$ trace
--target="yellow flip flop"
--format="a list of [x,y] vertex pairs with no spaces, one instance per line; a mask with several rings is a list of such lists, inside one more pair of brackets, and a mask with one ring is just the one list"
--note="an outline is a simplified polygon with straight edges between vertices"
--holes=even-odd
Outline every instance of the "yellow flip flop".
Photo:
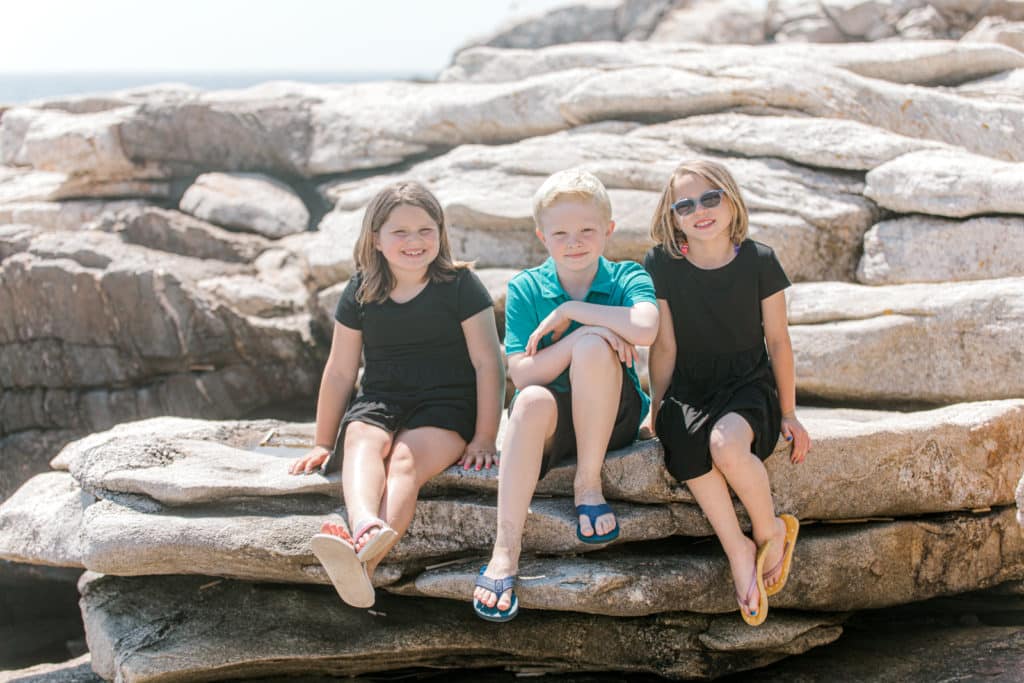
[[786,584],[790,573],[795,545],[798,536],[800,524],[798,520],[793,515],[783,514],[779,516],[784,522],[786,526],[786,534],[783,555],[778,564],[768,571],[768,575],[774,573],[781,565],[782,571],[780,579],[770,587],[767,587],[767,595],[772,596],[782,591]]
[[740,607],[741,618],[750,626],[759,626],[766,620],[768,612],[768,598],[763,579],[763,567],[768,549],[771,544],[770,540],[757,549],[755,569],[750,586],[746,594],[748,597],[751,590],[756,586],[758,590],[759,602],[756,614],[748,614],[745,607],[746,603],[744,599],[747,596],[740,596],[737,590],[735,593],[737,601]]

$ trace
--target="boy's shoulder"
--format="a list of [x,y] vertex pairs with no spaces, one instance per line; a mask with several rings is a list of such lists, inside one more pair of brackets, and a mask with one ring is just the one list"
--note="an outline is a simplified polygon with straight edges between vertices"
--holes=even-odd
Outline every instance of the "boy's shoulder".
[[558,281],[557,274],[550,259],[548,259],[540,265],[522,270],[510,279],[508,286],[516,288],[524,293],[538,291],[546,286],[557,285]]

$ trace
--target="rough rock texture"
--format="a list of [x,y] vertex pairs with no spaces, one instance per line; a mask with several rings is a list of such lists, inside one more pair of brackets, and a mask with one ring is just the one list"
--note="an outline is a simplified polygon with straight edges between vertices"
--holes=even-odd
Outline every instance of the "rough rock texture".
[[1008,279],[946,284],[920,284],[871,287],[841,283],[803,283],[793,287],[789,310],[799,395],[830,400],[939,403],[1023,396],[1024,388],[1018,368],[1022,352],[1020,331],[1024,317],[1024,279]]
[[[53,432],[72,437],[107,428],[120,421],[165,414],[233,418],[271,402],[314,394],[326,354],[314,338],[314,319],[301,273],[293,273],[290,281],[282,281],[284,269],[273,267],[274,278],[260,277],[266,288],[277,284],[290,306],[246,307],[237,293],[202,284],[212,278],[260,274],[260,260],[251,265],[204,258],[210,251],[234,248],[240,259],[259,245],[227,241],[188,224],[181,233],[159,229],[168,214],[154,216],[163,240],[150,240],[155,209],[106,226],[110,229],[64,232],[33,228],[0,230],[0,340],[5,360],[0,366],[0,448],[5,462],[17,458],[41,465],[55,453],[53,439],[38,439],[39,434]],[[164,244],[199,257],[156,251]],[[157,248],[128,243],[134,238]],[[201,237],[187,234],[197,229]]]
[[68,661],[55,664],[41,664],[18,670],[0,672],[0,682],[5,683],[102,683],[103,679],[93,672],[89,653]]
[[287,185],[272,178],[258,174],[242,174],[208,173],[198,177],[181,198],[180,208],[185,212],[223,227],[260,234],[272,238],[279,238],[287,235],[305,231],[309,220],[309,213],[302,201]]
[[[130,682],[171,678],[178,680],[298,675],[348,675],[414,666],[496,667],[510,665],[544,671],[600,671],[645,672],[676,677],[707,678],[762,665],[834,640],[842,633],[838,618],[827,615],[777,613],[762,629],[748,629],[737,617],[678,614],[631,619],[547,613],[528,614],[503,627],[501,639],[475,622],[466,604],[408,598],[381,598],[372,612],[343,608],[330,589],[264,587],[227,581],[180,577],[123,579],[85,576],[81,584],[83,610],[93,667],[102,677]],[[265,638],[269,626],[280,636]]]
[[[650,245],[649,228],[656,201],[673,169],[683,158],[699,156],[679,132],[685,121],[652,126],[604,124],[500,146],[465,146],[391,176],[330,184],[323,191],[337,206],[321,223],[322,233],[333,233],[332,248],[343,268],[356,240],[361,209],[386,184],[400,177],[415,177],[433,189],[446,209],[453,249],[464,258],[474,259],[483,267],[539,263],[547,255],[534,234],[531,197],[547,175],[559,169],[575,166],[594,172],[608,187],[617,226],[605,254],[614,259],[641,259]],[[751,213],[751,236],[774,247],[792,279],[851,279],[862,235],[877,214],[873,205],[862,198],[863,184],[849,176],[813,170],[780,161],[728,157],[720,159],[729,165],[743,189]]]
[[868,172],[865,195],[885,208],[904,213],[923,213],[940,216],[961,217],[990,213],[1011,213],[1024,214],[1024,163],[1006,163],[987,157],[966,153],[956,150],[929,150],[903,155]]
[[[983,516],[960,515],[917,521],[847,525],[815,525],[802,529],[788,586],[771,600],[772,607],[835,611],[877,608],[988,587],[1024,576],[1024,540],[1010,507]],[[524,608],[573,611],[621,616],[633,616],[681,609],[689,612],[720,613],[735,611],[735,598],[726,560],[717,543],[705,543],[698,546],[665,542],[655,551],[606,552],[592,558],[573,560],[566,558],[535,559],[521,564],[517,594]],[[410,585],[396,590],[411,594],[470,601],[478,564],[471,563],[424,571]]]
[[877,223],[864,236],[864,252],[857,270],[857,281],[870,285],[901,284],[911,282],[942,282],[1024,276],[1024,261],[1019,257],[1024,251],[1024,218],[1004,217],[986,217],[960,221],[920,216],[912,216]]

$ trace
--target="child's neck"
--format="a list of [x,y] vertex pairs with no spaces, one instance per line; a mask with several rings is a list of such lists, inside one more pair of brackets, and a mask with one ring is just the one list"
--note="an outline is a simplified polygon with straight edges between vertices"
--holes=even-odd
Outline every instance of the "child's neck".
[[420,271],[409,271],[392,268],[390,268],[395,283],[390,294],[393,299],[400,300],[404,298],[411,293],[415,293],[424,286],[427,280],[428,269],[424,269]]
[[694,240],[688,242],[688,249],[686,257],[692,263],[702,269],[713,269],[721,267],[732,261],[736,254],[735,247],[729,238],[717,239],[711,242],[706,242]]
[[599,263],[595,263],[592,268],[582,271],[564,271],[556,267],[556,271],[560,283],[564,291],[574,300],[584,300],[596,276]]

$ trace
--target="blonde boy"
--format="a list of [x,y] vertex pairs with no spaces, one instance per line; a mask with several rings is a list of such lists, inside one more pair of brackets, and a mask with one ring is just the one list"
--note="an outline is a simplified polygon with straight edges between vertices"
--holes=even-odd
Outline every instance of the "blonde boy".
[[637,262],[609,262],[602,254],[615,226],[606,189],[594,175],[578,170],[567,170],[550,176],[533,196],[536,234],[551,255],[542,265],[519,273],[508,285],[505,344],[510,376],[517,388],[502,449],[496,544],[490,561],[481,572],[474,595],[474,610],[489,621],[507,621],[519,613],[514,586],[528,506],[539,479],[555,464],[575,457],[577,465],[573,491],[578,515],[577,539],[585,543],[608,543],[618,536],[618,522],[603,497],[600,474],[606,451],[632,444],[649,407],[649,398],[642,392],[635,368],[636,346],[652,344],[658,330],[658,311],[652,279]]

